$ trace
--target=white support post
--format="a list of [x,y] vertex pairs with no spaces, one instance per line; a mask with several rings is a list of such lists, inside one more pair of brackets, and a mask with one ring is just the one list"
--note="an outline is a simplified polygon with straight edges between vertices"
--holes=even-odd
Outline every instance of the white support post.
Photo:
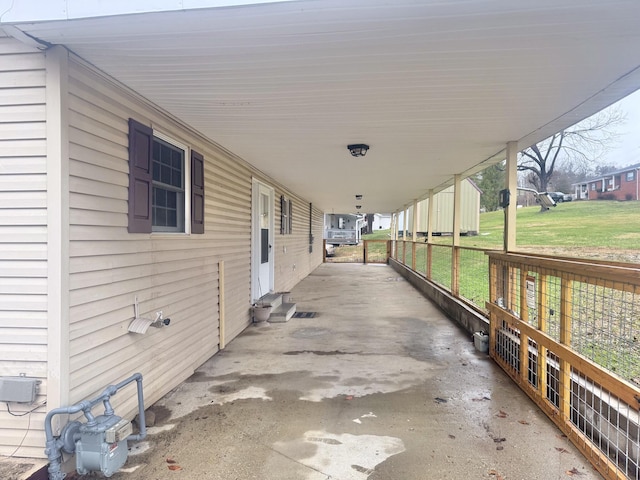
[[504,231],[504,251],[509,252],[514,251],[516,247],[516,225],[517,203],[518,192],[517,189],[517,157],[518,149],[517,142],[512,141],[507,143],[506,156],[506,187],[509,191],[511,196],[510,203],[506,209]]
[[434,197],[435,195],[433,189],[430,189],[429,192],[427,212],[427,243],[430,244],[432,243],[433,233],[433,223],[434,214],[433,216],[434,208]]
[[453,246],[460,246],[461,217],[461,175],[457,173],[454,177],[454,200],[453,223]]
[[403,219],[403,232],[402,237],[405,242],[407,239],[408,219],[409,207],[407,204],[404,208]]
[[[47,198],[47,261],[48,265],[47,288],[47,410],[69,404],[70,384],[69,290],[69,246],[70,240],[69,195],[68,85],[68,51],[61,46],[54,46],[46,51],[46,90],[47,106],[46,110]],[[59,431],[62,417],[56,416],[52,426],[55,432]]]
[[415,242],[417,237],[418,225],[418,204],[417,200],[414,200],[413,204],[412,219],[412,241]]

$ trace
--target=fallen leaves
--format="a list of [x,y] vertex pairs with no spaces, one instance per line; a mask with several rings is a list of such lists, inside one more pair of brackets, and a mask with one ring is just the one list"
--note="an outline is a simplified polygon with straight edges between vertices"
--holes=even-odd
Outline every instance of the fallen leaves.
[[495,416],[499,418],[505,418],[509,415],[507,413],[502,410],[500,410]]
[[555,447],[556,450],[561,453],[569,453],[569,451],[561,447]]
[[584,473],[579,471],[578,469],[574,467],[574,468],[565,472],[568,476],[581,475],[585,474]]
[[176,471],[183,470],[181,466],[177,464],[177,461],[170,457],[166,457],[166,462],[168,465],[168,469],[172,471]]
[[491,476],[495,476],[496,478],[496,480],[504,480],[504,477],[500,474],[494,469],[493,469],[488,472],[488,474]]
[[491,399],[491,398],[487,396],[482,396],[484,397],[474,398],[473,397],[472,401],[477,402],[486,401],[490,401]]
[[517,422],[523,425],[530,425],[530,423],[524,420],[520,420]]

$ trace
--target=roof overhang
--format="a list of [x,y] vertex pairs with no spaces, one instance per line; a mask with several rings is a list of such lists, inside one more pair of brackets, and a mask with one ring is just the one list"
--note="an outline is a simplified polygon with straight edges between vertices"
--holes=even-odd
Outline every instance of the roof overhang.
[[[356,194],[362,194],[362,212],[390,212],[451,183],[454,174],[469,174],[504,158],[505,143],[515,140],[522,149],[611,104],[640,87],[640,2],[634,0],[481,0],[470,2],[431,0],[306,0],[236,6],[219,5],[244,2],[180,1],[180,10],[170,10],[168,0],[141,3],[159,5],[156,12],[115,15],[115,11],[81,13],[71,10],[90,1],[30,1],[30,11],[9,10],[2,18],[28,37],[47,45],[60,44],[330,213],[354,211]],[[351,158],[346,145],[363,142],[372,146],[365,157]],[[34,5],[69,6],[69,12],[35,15]],[[135,2],[111,2],[121,7]]]

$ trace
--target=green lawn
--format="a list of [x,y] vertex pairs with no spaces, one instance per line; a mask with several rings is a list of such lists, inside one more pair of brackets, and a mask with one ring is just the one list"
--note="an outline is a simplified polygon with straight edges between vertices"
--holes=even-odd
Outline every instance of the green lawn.
[[[544,253],[579,256],[583,253],[587,256],[598,250],[617,251],[637,251],[640,256],[640,202],[636,201],[621,202],[609,201],[576,201],[560,204],[549,211],[541,213],[538,206],[520,208],[517,212],[517,248],[541,247]],[[480,214],[480,235],[461,237],[461,245],[487,249],[502,248],[503,236],[504,212],[500,211]],[[390,238],[388,230],[381,230],[363,238]],[[434,243],[451,245],[452,238],[448,236],[434,237]],[[586,252],[577,251],[575,247],[582,247]]]

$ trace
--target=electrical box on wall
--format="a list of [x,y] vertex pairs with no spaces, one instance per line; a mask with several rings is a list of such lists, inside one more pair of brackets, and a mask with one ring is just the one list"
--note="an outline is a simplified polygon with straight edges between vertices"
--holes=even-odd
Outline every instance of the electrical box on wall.
[[24,376],[19,376],[15,377],[0,377],[0,402],[34,403],[36,397],[38,388],[39,380]]

